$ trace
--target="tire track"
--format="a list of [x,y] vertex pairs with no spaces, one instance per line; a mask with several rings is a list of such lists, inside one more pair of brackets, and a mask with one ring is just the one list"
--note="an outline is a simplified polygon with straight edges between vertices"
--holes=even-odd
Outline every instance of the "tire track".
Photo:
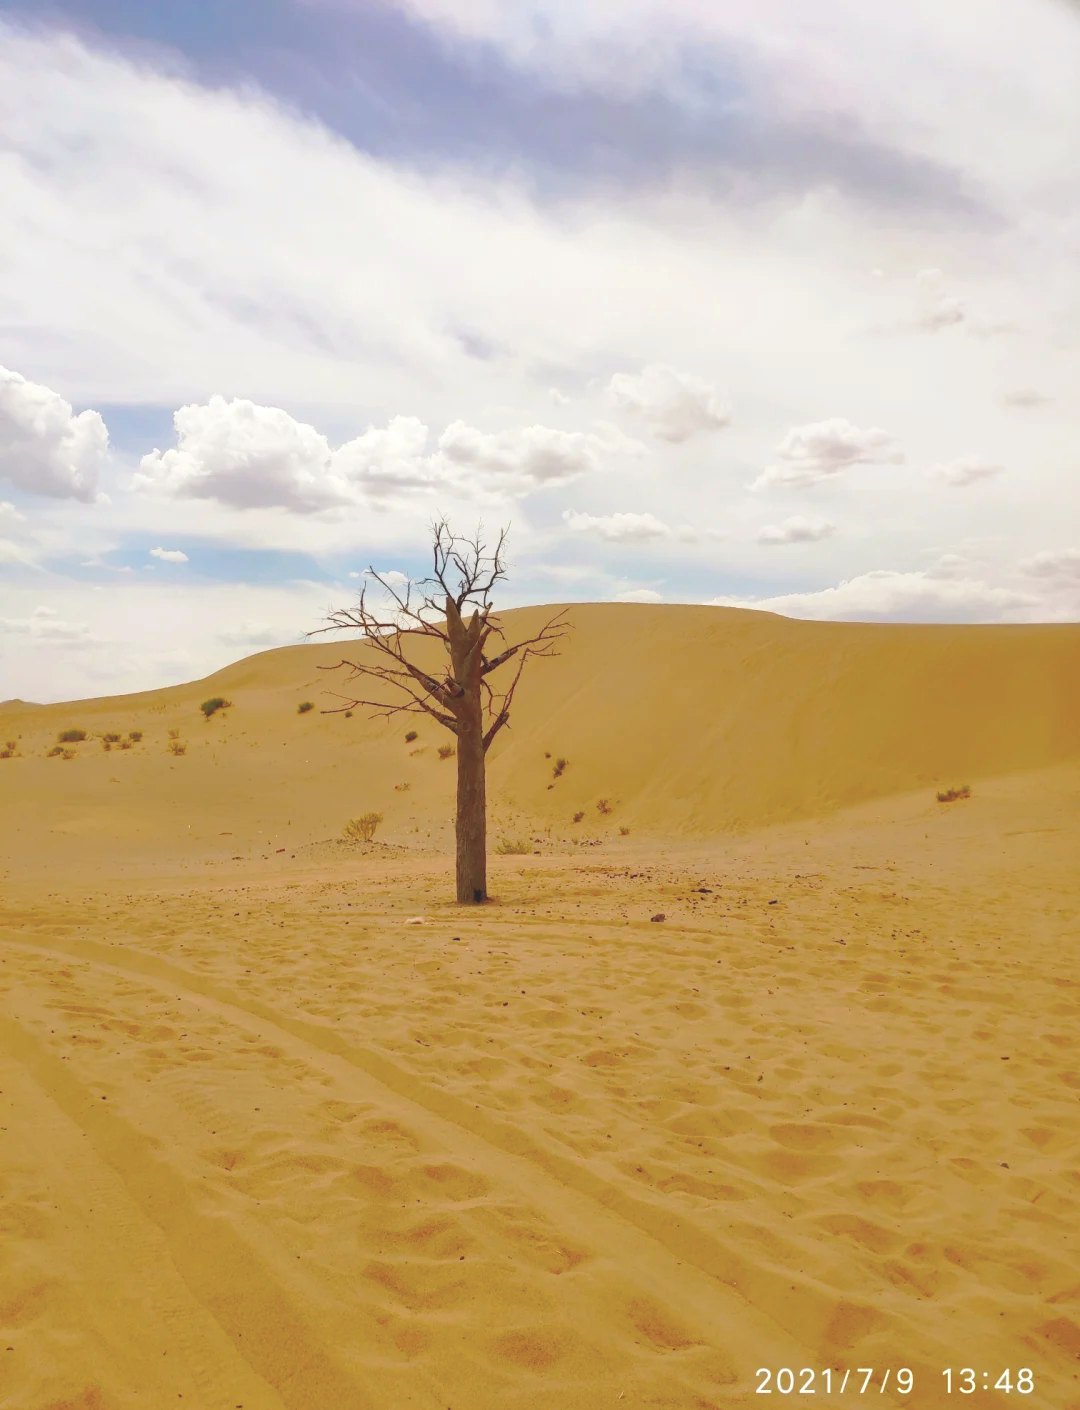
[[[283,1012],[158,956],[86,939],[47,940],[0,932],[19,948],[76,958],[200,996],[219,1016],[234,1024],[245,1014],[296,1040],[366,1074],[391,1092],[507,1156],[528,1163],[561,1186],[582,1195],[656,1243],[679,1264],[694,1268],[733,1295],[731,1310],[737,1321],[766,1319],[773,1327],[772,1340],[776,1348],[790,1342],[788,1328],[797,1327],[800,1343],[820,1348],[822,1355],[842,1358],[868,1334],[888,1334],[900,1346],[908,1339],[904,1325],[871,1305],[848,1299],[787,1269],[751,1260],[696,1223],[629,1192],[589,1168],[453,1094],[427,1084],[380,1053],[351,1041],[329,1027]],[[939,1341],[926,1327],[920,1327],[920,1341]],[[938,1351],[948,1365],[948,1345],[941,1342]],[[933,1372],[928,1370],[922,1382],[933,1381]]]

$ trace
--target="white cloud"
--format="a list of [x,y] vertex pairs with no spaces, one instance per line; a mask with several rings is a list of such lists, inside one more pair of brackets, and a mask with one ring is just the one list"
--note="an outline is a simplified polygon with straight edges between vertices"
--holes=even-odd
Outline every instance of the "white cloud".
[[756,535],[758,542],[767,545],[779,545],[793,543],[819,541],[836,533],[836,525],[826,520],[813,520],[798,516],[790,516],[777,525],[767,525],[762,527]]
[[956,297],[944,294],[944,277],[940,269],[932,268],[920,271],[916,277],[921,307],[914,321],[916,327],[929,332],[936,332],[964,321],[966,315],[963,302]]
[[218,633],[218,640],[229,646],[247,647],[254,646],[271,647],[296,642],[296,636],[268,623],[255,621],[245,621],[234,629]]
[[700,379],[662,364],[646,365],[639,374],[618,373],[612,376],[606,390],[609,401],[623,411],[642,416],[654,437],[672,443],[682,443],[698,432],[718,429],[730,424],[729,410],[716,390]]
[[991,585],[979,579],[916,571],[874,570],[820,591],[789,594],[751,599],[727,596],[712,599],[708,605],[747,607],[802,619],[849,621],[962,622],[1039,621],[1047,608],[1044,600],[1030,593]]
[[58,498],[71,498],[89,503],[97,499],[98,476],[107,459],[108,432],[98,411],[86,410],[74,416],[72,405],[51,389],[32,382],[13,371],[0,367],[0,478],[6,478],[18,488],[31,493]]
[[1080,588],[1080,549],[1071,548],[1059,551],[1042,551],[1020,564],[1020,570],[1025,576],[1046,582],[1050,587]]
[[21,545],[11,540],[4,538],[0,538],[0,564],[28,566],[35,566],[35,561],[31,552]]
[[571,398],[560,391],[558,388],[551,387],[548,394],[550,399],[553,404],[560,407],[569,405],[571,402]]
[[151,556],[164,562],[176,564],[187,563],[189,560],[188,556],[180,550],[169,550],[162,547],[155,547],[149,551]]
[[619,512],[604,516],[597,516],[566,510],[561,517],[572,531],[589,534],[609,542],[630,542],[670,536],[673,532],[670,527],[649,513],[625,513]]
[[662,595],[654,590],[646,589],[637,589],[623,592],[616,595],[613,600],[617,602],[630,603],[659,603],[663,601]]
[[798,487],[815,485],[836,478],[854,464],[902,463],[905,457],[893,436],[879,429],[862,430],[840,417],[791,429],[776,451],[784,463],[768,467],[748,488],[756,490],[777,486]]
[[1042,406],[1052,404],[1054,399],[1032,388],[1021,388],[1003,395],[1002,400],[1005,405],[1025,409],[1031,409]]
[[0,632],[27,637],[34,643],[54,644],[72,647],[87,647],[103,644],[106,639],[94,633],[87,624],[62,620],[55,609],[47,606],[38,606],[25,619],[0,618]]
[[0,501],[0,520],[4,520],[25,522],[25,516],[16,510],[14,504],[9,501]]
[[207,404],[182,406],[174,415],[178,446],[164,452],[157,449],[142,458],[134,487],[180,498],[213,499],[237,509],[281,508],[304,514],[342,507],[377,503],[412,492],[445,490],[469,498],[515,499],[541,489],[563,486],[600,467],[604,452],[633,449],[638,444],[602,425],[600,433],[567,432],[539,425],[487,434],[457,419],[444,430],[432,455],[423,455],[429,431],[415,416],[397,416],[384,428],[373,427],[332,451],[326,436],[281,409],[214,394]]
[[977,456],[968,456],[949,463],[932,467],[929,473],[952,487],[963,488],[986,479],[996,477],[1004,472],[1004,467]]

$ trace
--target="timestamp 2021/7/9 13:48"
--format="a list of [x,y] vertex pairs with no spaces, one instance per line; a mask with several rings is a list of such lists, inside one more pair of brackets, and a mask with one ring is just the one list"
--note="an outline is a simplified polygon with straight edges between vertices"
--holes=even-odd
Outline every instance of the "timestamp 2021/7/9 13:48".
[[[787,1395],[884,1393],[888,1388],[901,1395],[911,1394],[915,1388],[914,1373],[908,1368],[861,1368],[843,1370],[802,1368],[783,1368],[759,1368],[756,1373],[758,1380],[757,1393]],[[977,1371],[971,1368],[947,1368],[941,1372],[947,1394],[965,1396],[981,1391],[993,1391],[1031,1395],[1035,1390],[1034,1372],[1029,1368]]]

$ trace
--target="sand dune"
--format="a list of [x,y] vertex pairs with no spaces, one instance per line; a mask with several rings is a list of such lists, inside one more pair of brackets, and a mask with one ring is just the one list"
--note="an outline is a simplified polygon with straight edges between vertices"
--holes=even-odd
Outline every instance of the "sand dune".
[[[635,607],[574,607],[575,632],[559,661],[534,665],[510,734],[492,753],[493,834],[528,834],[538,855],[493,857],[490,906],[460,909],[449,898],[452,762],[439,762],[433,729],[407,747],[404,723],[295,712],[320,694],[335,644],[267,651],[194,684],[128,698],[0,708],[0,737],[19,746],[0,766],[3,892],[0,946],[0,1404],[32,1410],[112,1410],[128,1406],[518,1408],[758,1406],[758,1368],[814,1370],[815,1405],[858,1403],[843,1373],[869,1366],[878,1405],[952,1406],[941,1371],[976,1367],[981,1400],[1080,1410],[1080,1096],[1077,842],[1080,838],[1080,627],[922,628],[809,624],[741,611]],[[127,751],[88,738],[70,759],[44,757],[58,730],[144,733]],[[371,848],[337,843],[343,819],[371,807],[387,818]],[[982,1395],[982,1372],[1033,1369],[1033,1395]],[[936,787],[970,782],[971,799],[939,805]],[[234,705],[204,724],[197,704],[217,693]],[[164,752],[170,727],[188,743],[183,757]],[[897,1393],[899,1368],[914,1372],[915,1393]]]

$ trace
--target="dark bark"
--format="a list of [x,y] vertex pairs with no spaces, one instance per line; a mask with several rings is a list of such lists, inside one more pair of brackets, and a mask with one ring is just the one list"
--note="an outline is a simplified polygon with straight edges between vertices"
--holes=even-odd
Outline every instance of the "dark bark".
[[487,900],[486,871],[486,776],[483,703],[481,697],[482,647],[487,635],[483,618],[476,610],[466,626],[452,597],[446,599],[446,617],[451,659],[451,675],[463,694],[453,702],[457,726],[456,874],[457,901],[465,903],[479,903]]

